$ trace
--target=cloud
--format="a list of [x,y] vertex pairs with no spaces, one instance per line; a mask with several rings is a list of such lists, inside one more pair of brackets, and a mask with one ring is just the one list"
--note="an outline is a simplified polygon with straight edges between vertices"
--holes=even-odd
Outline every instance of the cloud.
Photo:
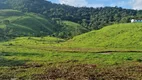
[[88,4],[86,0],[59,0],[60,3],[63,4],[74,6],[80,7],[84,6]]
[[131,0],[131,4],[133,9],[141,10],[142,8],[142,0]]
[[110,4],[110,6],[116,7],[114,6],[119,6],[119,7],[127,5],[128,4],[124,1],[119,1],[121,2],[118,2]]
[[85,0],[59,0],[60,5],[61,4],[64,4],[77,7],[85,7],[83,6],[90,7],[103,7],[103,4],[90,4]]
[[109,6],[115,7],[116,6],[126,8],[130,8],[128,9],[132,8],[131,1],[129,0],[125,0],[127,1],[118,1],[114,3],[113,1]]

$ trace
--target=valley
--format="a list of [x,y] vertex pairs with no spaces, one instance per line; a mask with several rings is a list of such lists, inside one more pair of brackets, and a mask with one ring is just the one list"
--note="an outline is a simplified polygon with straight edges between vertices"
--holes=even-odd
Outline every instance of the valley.
[[[110,33],[108,33],[108,35],[110,39],[106,39],[107,45],[109,42],[109,40],[113,39],[116,34],[116,33],[122,35],[118,32],[123,30],[123,34],[127,34],[127,35],[127,36],[131,36],[133,33],[136,34],[140,34],[141,33],[136,30],[141,30],[141,23],[134,23],[129,26],[127,26],[131,24],[117,24],[98,30],[97,30],[90,32],[77,36],[72,39],[68,40],[52,37],[46,36],[48,37],[18,37],[14,39],[5,42],[1,42],[0,45],[0,56],[1,54],[0,61],[0,75],[1,73],[0,79],[19,79],[17,80],[25,79],[23,80],[29,79],[44,80],[48,79],[55,80],[68,80],[73,79],[73,80],[100,79],[141,79],[142,77],[141,73],[142,69],[142,60],[141,47],[136,47],[142,45],[138,43],[142,43],[139,39],[140,36],[136,36],[139,38],[133,38],[139,41],[137,41],[137,42],[137,46],[131,45],[127,45],[128,44],[132,44],[132,38],[124,36],[120,38],[125,41],[120,40],[113,44],[117,44],[116,46],[114,45],[107,46],[107,48],[101,46],[95,45],[96,40],[98,39],[93,35],[102,35],[105,31]],[[89,40],[92,40],[92,43],[90,45],[86,45]],[[120,45],[123,44],[124,41],[127,42],[124,49],[124,47]],[[135,31],[130,35],[126,33],[132,32],[130,30]],[[117,31],[112,30],[110,29],[115,29],[113,28],[118,28]],[[113,31],[112,33],[106,30],[110,30]],[[100,39],[105,37],[101,36],[99,39],[102,40]],[[125,40],[129,40],[129,42],[127,41]],[[136,25],[138,26],[133,26]],[[101,42],[99,43],[102,44]]]
[[0,80],[141,80],[142,78],[142,30],[142,23],[138,21],[131,23],[131,20],[134,19],[138,20],[142,19],[142,10],[128,9],[123,8],[115,6],[116,7],[77,7],[64,4],[59,4],[50,2],[46,0],[0,0]]

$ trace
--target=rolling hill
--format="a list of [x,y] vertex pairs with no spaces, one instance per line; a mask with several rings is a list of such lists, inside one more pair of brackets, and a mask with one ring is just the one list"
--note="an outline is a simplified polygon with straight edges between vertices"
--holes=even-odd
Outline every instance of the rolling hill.
[[[66,21],[61,21],[57,19],[52,20],[51,18],[48,18],[42,15],[34,13],[24,13],[20,11],[16,10],[8,9],[4,9],[0,10],[0,29],[2,29],[1,32],[2,35],[0,36],[6,35],[8,38],[10,33],[11,34],[15,36],[50,36],[48,35],[53,36],[65,38],[69,38],[80,34],[83,32],[86,32],[86,29],[79,24],[74,22],[68,21],[64,20]],[[2,32],[3,29],[3,34]]]
[[142,18],[142,10],[137,10],[125,9],[118,7],[101,7],[97,8],[81,7],[75,7],[62,4],[58,4],[52,3],[47,0],[0,0],[0,80],[141,80],[142,78],[142,41],[142,23],[127,23],[133,18]]
[[[123,24],[116,24],[108,26],[105,27],[99,30],[95,30],[84,34],[82,34],[78,36],[73,37],[73,38],[66,41],[61,39],[52,37],[48,38],[44,37],[28,37],[22,38],[20,37],[7,42],[8,43],[4,43],[4,45],[11,45],[11,44],[16,46],[18,45],[22,45],[25,47],[30,46],[31,44],[31,49],[33,45],[37,47],[37,49],[44,49],[48,51],[48,50],[55,51],[53,50],[60,51],[68,51],[75,52],[73,51],[82,52],[93,52],[110,51],[141,51],[142,47],[142,23],[125,23]],[[49,38],[54,38],[54,40],[52,41],[53,40]],[[64,23],[66,23],[65,21]]]
[[46,19],[42,16],[37,14],[31,13],[23,13],[19,11],[15,10],[3,9],[5,10],[0,10],[0,28],[2,29],[6,28],[10,28],[12,30],[12,34],[23,36],[21,35],[37,35],[44,34],[48,35],[46,34],[51,34],[56,31],[56,25],[52,24],[51,20],[50,19]]
[[77,47],[96,48],[100,47],[107,48],[123,48],[128,49],[133,48],[138,49],[142,49],[142,23],[126,23],[124,24],[116,24],[104,27],[103,29],[97,30],[92,31],[75,37],[72,39],[64,43],[63,44],[70,47]]
[[87,29],[80,25],[80,24],[70,21],[62,21],[62,26],[63,26],[61,30],[62,30],[60,34],[57,36],[64,38],[72,38],[77,35],[87,32]]

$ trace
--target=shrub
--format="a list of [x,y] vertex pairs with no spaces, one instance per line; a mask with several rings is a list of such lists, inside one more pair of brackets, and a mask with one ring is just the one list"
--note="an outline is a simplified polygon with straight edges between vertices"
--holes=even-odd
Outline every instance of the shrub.
[[142,59],[137,59],[137,62],[142,62]]
[[5,24],[9,24],[11,22],[8,20],[3,20],[4,25]]
[[133,58],[131,57],[126,57],[125,60],[133,60]]

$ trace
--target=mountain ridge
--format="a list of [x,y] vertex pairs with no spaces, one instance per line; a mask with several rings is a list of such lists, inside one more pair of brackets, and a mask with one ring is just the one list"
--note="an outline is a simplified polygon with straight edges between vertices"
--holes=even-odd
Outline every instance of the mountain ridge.
[[96,8],[90,7],[75,7],[62,4],[58,4],[52,3],[48,1],[44,0],[0,0],[0,1],[4,3],[12,9],[21,10],[19,11],[27,12],[31,12],[41,14],[49,18],[60,18],[61,20],[65,20],[75,22],[80,24],[84,27],[87,27],[88,31],[96,29],[99,29],[103,27],[104,26],[109,25],[113,23],[126,22],[130,22],[130,19],[133,17],[135,17],[142,13],[142,11],[140,10],[124,9],[120,7],[102,7]]

